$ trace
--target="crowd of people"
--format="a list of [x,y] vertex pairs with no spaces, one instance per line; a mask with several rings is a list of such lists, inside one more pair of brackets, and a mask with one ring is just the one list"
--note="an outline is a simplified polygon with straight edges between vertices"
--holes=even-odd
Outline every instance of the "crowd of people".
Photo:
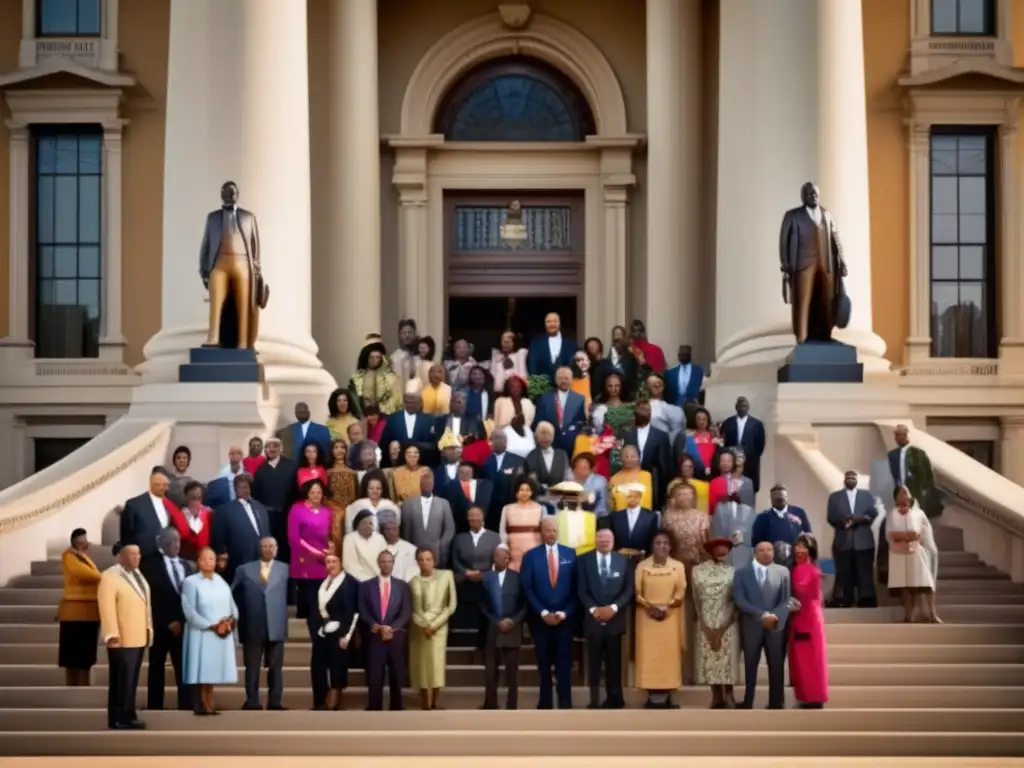
[[[701,404],[704,373],[683,344],[671,369],[640,323],[613,329],[610,351],[595,337],[580,346],[562,336],[558,315],[547,316],[543,335],[523,350],[507,332],[487,360],[478,363],[463,340],[439,363],[435,341],[417,336],[414,321],[401,321],[399,349],[388,355],[378,335],[368,337],[349,385],[331,394],[326,424],[314,423],[307,404],[296,405],[294,424],[229,451],[227,466],[205,485],[191,477],[189,447],[176,447],[169,468],[154,467],[148,491],[127,501],[121,514],[118,564],[101,574],[89,558],[86,531],[76,530],[63,560],[66,586],[61,608],[60,661],[70,685],[87,685],[99,638],[107,648],[110,667],[109,726],[118,730],[143,728],[133,705],[144,649],[149,646],[148,709],[163,709],[166,659],[174,667],[178,708],[216,715],[215,686],[237,683],[236,643],[242,647],[247,709],[260,709],[260,667],[268,669],[267,709],[283,709],[284,652],[290,604],[308,628],[314,709],[341,709],[351,667],[365,669],[369,710],[383,709],[386,684],[391,709],[403,709],[403,687],[411,682],[424,709],[440,709],[450,626],[472,636],[486,667],[482,708],[496,708],[502,671],[508,708],[518,707],[520,648],[529,641],[536,651],[540,708],[571,708],[573,648],[583,648],[591,708],[623,708],[626,684],[647,692],[647,708],[674,708],[673,692],[683,685],[709,686],[712,708],[753,708],[760,658],[767,658],[770,708],[783,708],[786,656],[795,697],[802,707],[823,707],[829,697],[819,550],[805,510],[790,503],[784,484],[770,487],[771,508],[755,512],[766,429],[741,396],[729,418],[718,424]],[[928,517],[911,488],[931,466],[901,426],[890,462],[898,496],[881,529],[888,585],[901,593],[908,622],[922,601],[924,621],[935,621],[935,548]],[[875,606],[875,520],[880,505],[849,471],[844,488],[827,499],[836,573],[833,606]]]

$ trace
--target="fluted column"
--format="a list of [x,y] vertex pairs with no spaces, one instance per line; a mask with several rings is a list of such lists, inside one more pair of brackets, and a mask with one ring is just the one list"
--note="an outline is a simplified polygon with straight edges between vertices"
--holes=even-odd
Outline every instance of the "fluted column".
[[334,382],[321,365],[311,333],[310,165],[306,3],[282,3],[259,0],[171,0],[165,147],[163,218],[162,329],[145,347],[146,360],[141,369],[151,381],[177,380],[177,365],[185,360],[189,348],[201,345],[207,331],[208,301],[198,273],[198,253],[206,215],[220,206],[219,189],[225,180],[234,180],[240,188],[240,205],[256,214],[260,232],[263,272],[271,290],[269,306],[261,313],[257,346],[269,384],[286,387],[292,394],[313,396]]
[[330,337],[323,340],[322,354],[326,367],[341,380],[352,372],[365,334],[391,330],[381,328],[380,143],[378,102],[377,0],[330,0],[330,108],[332,152],[330,174],[331,215],[328,238],[331,251],[325,274],[318,276],[331,291],[344,294],[344,300],[322,305],[328,316],[321,324],[330,328]]
[[862,20],[860,3],[829,0],[722,0],[720,58],[716,345],[720,365],[780,364],[793,346],[790,307],[783,303],[779,259],[779,230],[784,210],[800,205],[799,187],[808,180],[820,184],[822,204],[832,213],[843,241],[849,274],[846,285],[854,305],[850,327],[835,337],[856,346],[868,372],[887,370],[884,342],[872,332],[868,179]]

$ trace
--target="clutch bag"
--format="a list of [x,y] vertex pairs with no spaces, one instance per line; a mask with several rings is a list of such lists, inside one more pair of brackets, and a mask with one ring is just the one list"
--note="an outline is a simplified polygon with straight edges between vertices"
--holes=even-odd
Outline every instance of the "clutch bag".
[[257,304],[260,309],[265,309],[269,301],[270,290],[269,286],[261,275],[257,277],[256,286],[256,300]]
[[801,603],[798,599],[794,597],[790,597],[787,603],[787,608],[790,612],[794,612],[799,611],[801,607]]

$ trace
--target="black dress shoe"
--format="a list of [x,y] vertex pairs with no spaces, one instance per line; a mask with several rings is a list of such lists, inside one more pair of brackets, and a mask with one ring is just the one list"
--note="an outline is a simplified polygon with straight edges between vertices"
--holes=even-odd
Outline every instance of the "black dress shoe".
[[199,716],[208,716],[212,714],[212,712],[202,709],[198,709],[194,711],[194,715]]
[[262,705],[254,703],[247,702],[242,705],[241,709],[244,711],[250,711],[261,710],[263,709]]
[[485,704],[478,707],[479,710],[497,710],[498,708],[497,704],[493,705],[491,705]]
[[131,725],[123,723],[112,722],[108,724],[108,729],[113,730],[127,730],[131,729]]
[[266,710],[273,711],[288,711],[288,707],[281,704],[275,704],[273,705],[268,705]]
[[146,725],[144,722],[136,720],[136,721],[126,724],[126,728],[132,730],[146,730]]
[[736,709],[749,710],[753,710],[753,705],[745,702],[740,703],[736,704]]
[[624,701],[618,700],[607,700],[601,704],[601,709],[622,709],[626,707]]
[[596,702],[592,702],[587,705],[586,709],[598,709],[602,708],[600,704]]

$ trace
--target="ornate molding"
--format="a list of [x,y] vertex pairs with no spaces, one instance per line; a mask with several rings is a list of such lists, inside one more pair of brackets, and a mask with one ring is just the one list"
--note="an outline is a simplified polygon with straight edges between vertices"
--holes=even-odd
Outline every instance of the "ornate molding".
[[931,358],[934,362],[914,364],[901,368],[898,373],[902,377],[946,377],[950,376],[963,377],[989,377],[998,376],[999,370],[999,361],[980,361],[976,362],[964,361],[943,363],[939,359]]

